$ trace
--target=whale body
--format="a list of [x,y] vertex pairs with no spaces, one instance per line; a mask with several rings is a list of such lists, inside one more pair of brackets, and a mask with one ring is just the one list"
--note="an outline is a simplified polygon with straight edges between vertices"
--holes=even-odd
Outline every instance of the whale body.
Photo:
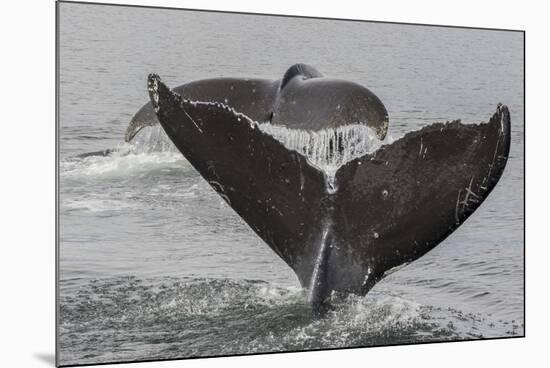
[[382,142],[388,127],[388,115],[381,101],[369,90],[354,83],[326,78],[313,68],[299,64],[290,68],[280,81],[223,79],[196,81],[171,90],[154,73],[147,78],[150,103],[143,107],[157,118],[145,124],[132,121],[127,136],[131,139],[141,127],[159,122],[172,142],[202,176],[270,248],[294,270],[302,286],[308,290],[308,301],[316,310],[325,304],[333,292],[365,294],[386,275],[397,267],[414,261],[436,246],[464,222],[489,194],[501,176],[507,161],[510,144],[510,116],[507,106],[499,105],[487,124],[463,124],[459,121],[437,123],[409,133],[392,143]]

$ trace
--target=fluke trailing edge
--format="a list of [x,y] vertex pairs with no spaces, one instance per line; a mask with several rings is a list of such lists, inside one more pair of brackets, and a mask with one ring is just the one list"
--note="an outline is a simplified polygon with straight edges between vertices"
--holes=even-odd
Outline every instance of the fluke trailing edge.
[[381,101],[367,89],[354,83],[322,77],[314,68],[299,64],[290,68],[281,81],[225,79],[214,79],[189,83],[172,91],[155,75],[149,76],[148,85],[151,103],[140,110],[128,128],[127,138],[131,139],[142,126],[155,124],[157,120],[135,119],[144,112],[156,115],[167,135],[188,160],[221,196],[246,222],[296,273],[302,286],[308,289],[308,301],[315,307],[322,305],[332,291],[365,294],[392,268],[415,260],[437,245],[466,220],[488,195],[502,175],[508,156],[510,141],[510,117],[507,107],[500,105],[488,123],[476,125],[464,125],[457,121],[444,124],[438,123],[410,133],[390,144],[381,145],[388,126],[387,112]]

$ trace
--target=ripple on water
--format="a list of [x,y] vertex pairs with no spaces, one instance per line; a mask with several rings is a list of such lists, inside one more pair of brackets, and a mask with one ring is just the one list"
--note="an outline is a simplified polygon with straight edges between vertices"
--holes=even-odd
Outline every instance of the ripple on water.
[[365,297],[350,295],[332,295],[331,308],[322,319],[315,317],[305,303],[305,292],[298,288],[281,287],[261,281],[245,280],[178,278],[142,279],[131,277],[118,277],[77,283],[68,281],[61,291],[60,328],[61,359],[64,364],[162,358],[255,353],[278,351],[319,349],[433,341],[455,340],[521,334],[524,327],[514,322],[496,321],[482,314],[464,313],[458,310],[424,305],[386,293],[373,291]]

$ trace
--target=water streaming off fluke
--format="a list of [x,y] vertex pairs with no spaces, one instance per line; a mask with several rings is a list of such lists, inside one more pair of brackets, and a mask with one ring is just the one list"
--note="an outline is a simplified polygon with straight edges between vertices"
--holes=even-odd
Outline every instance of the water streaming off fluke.
[[327,175],[329,190],[334,188],[333,183],[337,170],[349,161],[375,151],[384,144],[390,144],[393,140],[388,134],[384,140],[379,140],[374,130],[363,124],[357,123],[314,131],[288,128],[282,125],[274,125],[270,123],[259,123],[259,128],[264,132],[272,136],[282,143],[289,149],[294,150],[306,157],[310,163],[318,168]]

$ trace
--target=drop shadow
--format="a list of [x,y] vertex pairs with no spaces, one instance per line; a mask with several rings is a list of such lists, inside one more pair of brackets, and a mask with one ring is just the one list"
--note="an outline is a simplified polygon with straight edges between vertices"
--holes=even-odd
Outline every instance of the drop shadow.
[[53,367],[55,367],[55,356],[54,354],[46,353],[36,353],[32,356],[38,360],[39,360]]

